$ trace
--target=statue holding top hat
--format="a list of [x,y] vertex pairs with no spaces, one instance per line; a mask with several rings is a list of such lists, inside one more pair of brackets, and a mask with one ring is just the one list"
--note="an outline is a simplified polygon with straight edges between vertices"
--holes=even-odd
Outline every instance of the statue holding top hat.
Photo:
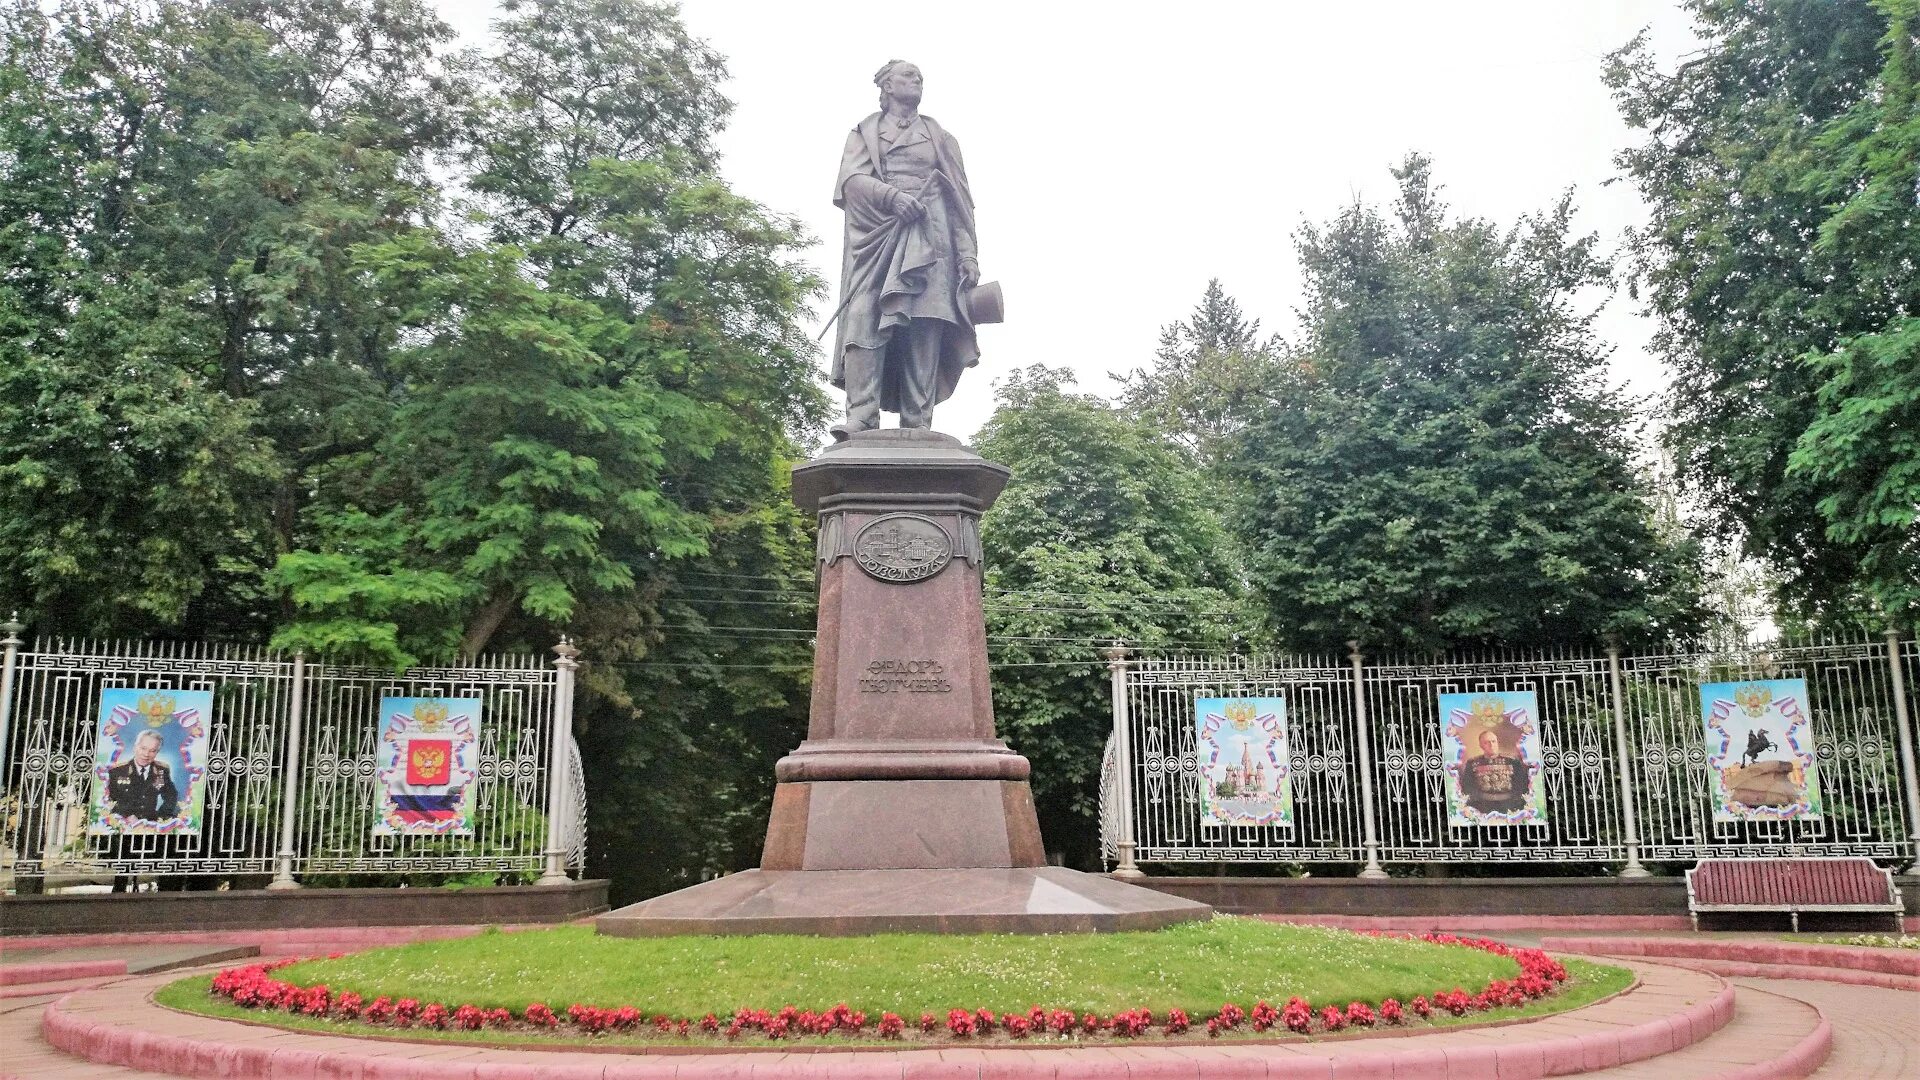
[[951,395],[963,371],[979,361],[976,324],[1001,321],[998,283],[981,284],[973,202],[958,143],[936,120],[919,112],[924,78],[916,65],[895,59],[875,73],[882,109],[861,121],[847,137],[832,198],[845,215],[841,303],[835,315],[838,327],[831,365],[832,383],[847,393],[847,416],[832,432],[840,439],[878,427],[882,410],[899,414],[901,428],[929,429],[934,406]]

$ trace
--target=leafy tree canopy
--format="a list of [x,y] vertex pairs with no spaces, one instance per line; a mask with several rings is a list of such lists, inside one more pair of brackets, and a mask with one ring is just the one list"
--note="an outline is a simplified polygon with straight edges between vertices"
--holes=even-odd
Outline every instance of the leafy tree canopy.
[[712,584],[750,578],[782,591],[809,580],[809,526],[788,501],[786,469],[817,431],[824,404],[800,319],[821,286],[798,258],[806,239],[792,221],[736,196],[716,174],[712,140],[728,114],[722,61],[666,5],[608,0],[524,0],[507,4],[484,50],[449,55],[450,31],[426,0],[0,1],[0,588],[40,632],[262,638],[318,656],[400,665],[491,648],[546,649],[564,628],[582,638],[589,664],[576,721],[594,791],[595,870],[618,872],[624,897],[752,862],[775,757],[796,742],[805,704],[805,637],[744,634],[763,610]]
[[1645,640],[1692,634],[1701,627],[1697,553],[1686,539],[1656,533],[1648,489],[1633,465],[1631,405],[1603,382],[1605,356],[1579,298],[1609,279],[1592,237],[1573,234],[1571,197],[1506,229],[1449,214],[1424,157],[1414,155],[1395,170],[1400,196],[1389,212],[1357,202],[1324,225],[1303,227],[1296,240],[1307,283],[1302,336],[1229,452],[1238,533],[1249,549],[1248,574],[1275,637],[1294,648],[1325,649],[1351,638],[1376,646],[1431,649],[1488,644],[1590,644],[1609,632]]
[[1278,342],[1261,336],[1258,320],[1248,320],[1217,278],[1209,281],[1201,302],[1188,319],[1164,326],[1151,369],[1136,369],[1121,378],[1121,400],[1130,411],[1153,421],[1206,461],[1217,460],[1227,439],[1243,427],[1251,411],[1264,401],[1273,376]]
[[1673,372],[1668,440],[1685,475],[1730,532],[1744,532],[1750,550],[1771,563],[1797,616],[1817,621],[1898,623],[1920,611],[1920,375],[1920,215],[1913,198],[1920,166],[1920,76],[1914,45],[1920,10],[1915,0],[1780,0],[1768,3],[1692,0],[1686,5],[1706,46],[1671,73],[1661,71],[1642,36],[1612,55],[1606,75],[1623,116],[1646,135],[1617,160],[1652,209],[1650,224],[1631,238],[1637,284],[1662,325],[1655,344]]
[[1231,649],[1252,624],[1237,577],[1235,549],[1198,469],[1171,439],[1152,425],[1098,397],[1073,392],[1067,372],[1037,366],[1010,374],[999,386],[997,410],[976,438],[976,451],[1013,469],[1010,485],[982,522],[982,541],[987,551],[988,631],[993,647],[995,709],[1002,736],[1034,763],[1033,784],[1045,837],[1079,865],[1097,862],[1097,793],[1102,748],[1111,729],[1110,689],[1100,647],[1117,640],[1154,651]]

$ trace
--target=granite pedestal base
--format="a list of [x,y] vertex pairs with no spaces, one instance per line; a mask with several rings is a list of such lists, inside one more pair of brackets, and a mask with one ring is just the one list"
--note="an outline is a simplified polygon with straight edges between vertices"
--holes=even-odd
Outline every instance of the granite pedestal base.
[[995,736],[984,624],[980,516],[994,503],[1010,474],[953,439],[930,431],[893,429],[860,433],[793,470],[794,501],[819,517],[819,608],[808,739],[775,765],[776,787],[761,867],[620,909],[596,920],[598,933],[629,936],[781,933],[847,935],[902,931],[1036,933],[1150,929],[1212,915],[1207,904],[1047,865],[1024,758]]
[[989,933],[1050,933],[1149,930],[1211,916],[1212,908],[1198,902],[1124,884],[1107,877],[1050,866],[1000,868],[788,871],[749,870],[635,904],[595,919],[597,933],[618,936],[793,934],[845,936],[893,932]]

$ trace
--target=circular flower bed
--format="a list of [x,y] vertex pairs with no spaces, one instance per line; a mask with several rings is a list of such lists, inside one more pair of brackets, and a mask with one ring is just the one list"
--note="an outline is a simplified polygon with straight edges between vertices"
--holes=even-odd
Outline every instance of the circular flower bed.
[[633,1005],[613,1007],[574,1003],[530,1002],[522,1010],[385,995],[369,1000],[350,990],[336,991],[324,984],[301,985],[275,977],[274,972],[300,961],[289,959],[225,969],[212,978],[211,993],[239,1007],[393,1029],[553,1033],[564,1030],[586,1036],[647,1033],[680,1039],[785,1040],[830,1036],[859,1039],[941,1041],[994,1039],[1058,1041],[1242,1035],[1282,1031],[1308,1035],[1408,1024],[1441,1013],[1455,1016],[1520,1008],[1553,994],[1569,978],[1567,968],[1540,950],[1513,947],[1486,939],[1431,933],[1412,940],[1475,949],[1513,960],[1520,967],[1518,978],[1492,980],[1475,990],[1442,987],[1406,1000],[1311,1002],[1295,995],[1279,1005],[1259,999],[1246,1006],[1227,1001],[1205,1017],[1174,1007],[1157,1012],[1147,1004],[1103,1015],[1035,1004],[1019,1013],[963,1006],[906,1017],[889,1011],[871,1015],[842,1003],[808,1009],[788,1004],[776,1010],[746,1004],[725,1015],[678,1016]]

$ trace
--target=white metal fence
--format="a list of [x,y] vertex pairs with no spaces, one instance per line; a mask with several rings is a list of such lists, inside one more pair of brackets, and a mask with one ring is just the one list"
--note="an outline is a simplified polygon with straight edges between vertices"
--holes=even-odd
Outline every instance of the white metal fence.
[[[1920,709],[1920,643],[1890,634],[1881,640],[1755,646],[1731,653],[1637,655],[1549,653],[1410,661],[1362,656],[1262,658],[1231,656],[1129,657],[1123,649],[1109,652],[1115,717],[1099,794],[1105,857],[1128,874],[1141,862],[1360,862],[1364,876],[1379,876],[1382,863],[1586,862],[1622,864],[1626,876],[1646,873],[1641,863],[1742,855],[1862,855],[1920,865],[1920,784],[1916,784],[1913,718]],[[1705,683],[1805,678],[1823,812],[1813,817],[1771,821],[1715,821],[1698,688]],[[1437,694],[1532,691],[1537,703],[1539,774],[1547,809],[1542,823],[1461,825],[1450,822]],[[1204,814],[1204,768],[1197,743],[1196,700],[1215,697],[1284,699],[1293,813],[1284,824],[1226,824]]]
[[[464,666],[393,671],[321,664],[245,644],[21,640],[19,623],[5,623],[0,633],[0,779],[4,780],[4,821],[0,821],[0,876],[15,879],[113,875],[273,876],[272,887],[296,887],[295,875],[343,876],[404,873],[541,872],[541,883],[560,883],[584,862],[585,796],[570,724],[576,650],[563,640],[552,663],[534,655],[477,657]],[[204,793],[196,828],[163,834],[92,829],[99,798],[102,692],[122,688],[159,693],[209,691],[212,703],[196,763]],[[482,703],[465,828],[445,835],[383,835],[375,827],[381,802],[379,702],[386,698],[478,698]]]

